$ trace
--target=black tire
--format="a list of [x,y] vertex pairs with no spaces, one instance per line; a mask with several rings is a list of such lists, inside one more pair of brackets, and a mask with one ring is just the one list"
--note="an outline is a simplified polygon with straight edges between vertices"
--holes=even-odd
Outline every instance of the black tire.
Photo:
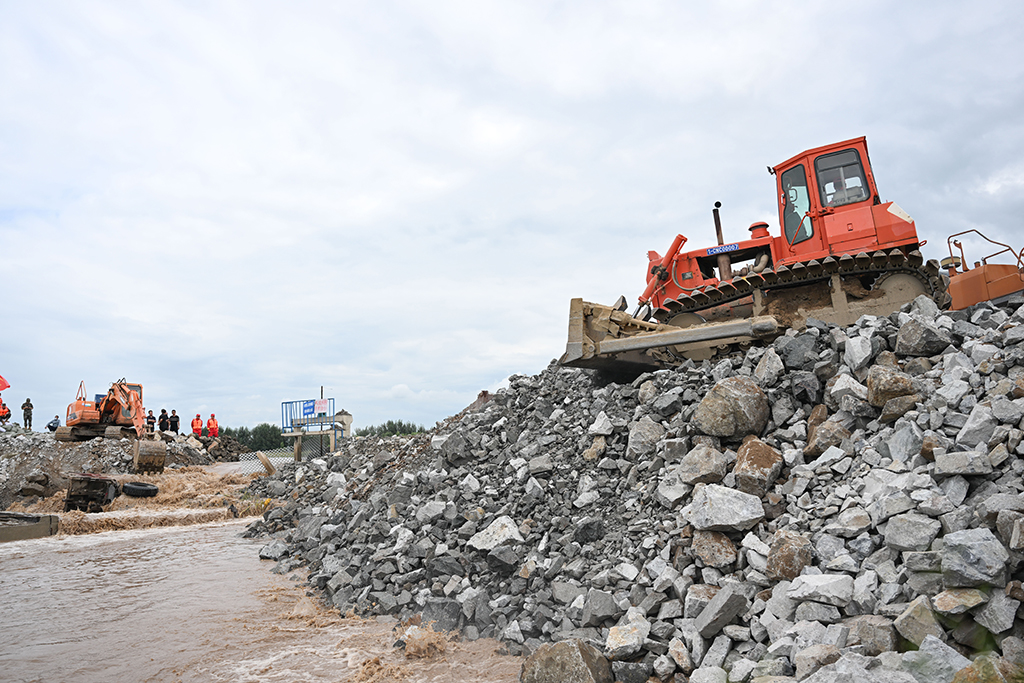
[[159,489],[156,485],[140,482],[131,482],[123,484],[123,494],[135,497],[152,497],[157,495]]

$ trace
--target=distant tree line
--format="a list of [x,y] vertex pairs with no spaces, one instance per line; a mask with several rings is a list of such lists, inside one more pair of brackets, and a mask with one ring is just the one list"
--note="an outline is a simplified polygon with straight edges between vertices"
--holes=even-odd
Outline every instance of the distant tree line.
[[383,436],[406,435],[424,432],[426,431],[425,427],[401,420],[389,420],[382,424],[361,428],[355,431],[356,436]]
[[251,429],[243,426],[238,428],[226,427],[221,429],[222,434],[233,438],[253,451],[262,450],[272,450],[286,446],[285,438],[282,436],[280,426],[268,423],[262,423]]

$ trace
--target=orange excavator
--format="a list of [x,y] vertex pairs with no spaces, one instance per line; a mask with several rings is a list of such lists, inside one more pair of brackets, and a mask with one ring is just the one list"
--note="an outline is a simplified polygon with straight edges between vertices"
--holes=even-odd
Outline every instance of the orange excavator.
[[111,439],[134,438],[133,448],[135,469],[140,472],[161,472],[164,468],[166,448],[162,442],[153,439],[146,426],[141,384],[127,383],[123,378],[112,384],[106,395],[98,395],[90,402],[83,381],[80,385],[76,400],[68,406],[65,426],[58,427],[54,435],[56,440],[67,442],[81,441],[99,437]]
[[[979,286],[961,286],[968,271],[976,281],[991,280],[998,274],[991,268],[962,269],[962,259],[944,260],[949,276],[942,273],[936,260],[925,261],[914,220],[894,202],[881,200],[869,160],[866,139],[862,137],[807,150],[768,170],[776,179],[780,234],[772,237],[767,222],[752,223],[748,240],[725,244],[717,202],[713,211],[718,245],[685,252],[686,237],[678,234],[665,254],[648,251],[647,284],[631,316],[623,296],[611,307],[575,299],[571,300],[568,342],[561,364],[633,374],[678,364],[687,358],[701,360],[777,336],[787,328],[803,328],[811,318],[843,326],[852,324],[862,315],[887,315],[924,294],[944,310],[977,296]],[[999,273],[1004,290],[1016,282],[1016,290],[1024,289],[1020,254],[1015,254],[1019,263]]]

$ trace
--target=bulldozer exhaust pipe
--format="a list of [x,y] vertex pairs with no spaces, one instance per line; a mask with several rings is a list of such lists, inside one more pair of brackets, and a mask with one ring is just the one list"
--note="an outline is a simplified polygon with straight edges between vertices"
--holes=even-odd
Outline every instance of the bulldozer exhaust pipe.
[[[733,279],[730,257],[725,253],[718,255],[717,259],[719,274],[719,280],[723,282]],[[720,246],[725,245],[719,210],[722,203],[716,200],[713,211],[713,216],[715,225],[718,244]]]

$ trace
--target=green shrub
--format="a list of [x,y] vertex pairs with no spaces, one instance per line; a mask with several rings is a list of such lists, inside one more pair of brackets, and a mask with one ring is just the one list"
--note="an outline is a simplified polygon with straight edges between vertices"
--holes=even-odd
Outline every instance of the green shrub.
[[421,433],[426,431],[425,427],[401,420],[389,420],[380,425],[376,425],[358,429],[355,432],[356,436],[383,436],[406,435]]

